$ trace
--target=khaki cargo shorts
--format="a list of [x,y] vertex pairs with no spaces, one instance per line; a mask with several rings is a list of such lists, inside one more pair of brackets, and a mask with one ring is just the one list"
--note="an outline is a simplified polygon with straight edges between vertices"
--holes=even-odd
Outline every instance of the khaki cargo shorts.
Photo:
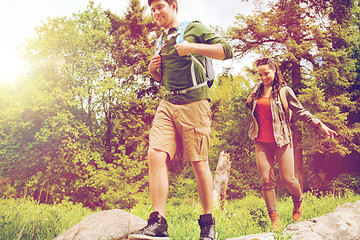
[[[164,100],[162,100],[159,105],[154,119],[152,125],[149,136],[149,149],[156,149],[168,153],[171,160],[176,152],[183,150],[183,157],[185,161],[203,161],[208,160],[208,154],[210,141],[211,119],[212,114],[208,100],[204,100],[182,105],[176,105]],[[179,149],[182,145],[184,149]]]

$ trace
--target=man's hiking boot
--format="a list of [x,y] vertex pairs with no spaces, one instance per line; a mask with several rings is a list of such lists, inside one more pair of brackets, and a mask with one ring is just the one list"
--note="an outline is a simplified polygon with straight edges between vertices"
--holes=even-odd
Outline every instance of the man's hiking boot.
[[300,201],[293,201],[294,206],[293,211],[293,219],[294,221],[298,221],[301,220],[303,213],[303,200],[302,197]]
[[281,229],[280,220],[280,216],[278,212],[276,211],[272,211],[274,212],[269,213],[269,215],[271,222],[271,231],[281,230],[279,229]]
[[164,217],[158,212],[152,212],[149,217],[147,226],[136,232],[129,235],[128,239],[131,240],[139,239],[160,240],[169,240],[169,236],[167,231],[168,227],[167,223]]
[[200,239],[198,240],[216,240],[217,235],[215,227],[215,220],[212,216],[211,214],[200,215],[200,219],[198,219],[198,222],[200,226],[201,231],[200,234]]

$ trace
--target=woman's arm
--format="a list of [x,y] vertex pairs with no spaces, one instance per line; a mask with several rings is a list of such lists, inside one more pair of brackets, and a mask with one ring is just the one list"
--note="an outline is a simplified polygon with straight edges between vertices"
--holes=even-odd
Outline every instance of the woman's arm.
[[326,134],[327,138],[335,138],[333,137],[338,136],[338,133],[328,127],[322,122],[320,122],[317,126],[320,130]]
[[327,135],[327,138],[334,138],[334,136],[338,136],[338,134],[333,130],[328,127],[322,122],[303,107],[301,103],[300,103],[292,89],[290,87],[286,86],[286,99],[287,97],[289,107],[292,112],[300,118],[300,120],[314,124],[317,127],[323,132]]

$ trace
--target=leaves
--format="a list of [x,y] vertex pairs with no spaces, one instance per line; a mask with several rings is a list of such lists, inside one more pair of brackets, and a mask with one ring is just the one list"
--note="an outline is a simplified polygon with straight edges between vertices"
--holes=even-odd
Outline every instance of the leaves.
[[[103,10],[90,1],[86,9],[68,18],[58,18],[48,19],[36,29],[36,36],[28,42],[24,52],[28,62],[29,72],[17,80],[17,89],[1,84],[0,93],[0,180],[4,189],[2,197],[30,197],[41,203],[79,202],[94,209],[131,208],[137,204],[148,202],[147,156],[148,134],[160,97],[161,90],[151,79],[147,68],[159,30],[138,0],[130,0],[127,10],[122,17]],[[274,1],[269,7],[269,11],[256,11],[252,16],[236,15],[237,22],[227,30],[228,37],[234,44],[236,56],[241,57],[250,52],[276,57],[287,81],[294,89],[305,108],[338,132],[340,136],[335,139],[326,139],[307,124],[299,124],[302,133],[308,187],[324,186],[341,171],[353,170],[359,155],[360,132],[358,103],[359,93],[359,2],[326,0],[322,1],[303,0],[299,1]],[[260,192],[260,181],[254,159],[254,146],[247,136],[250,114],[245,105],[245,101],[257,77],[254,69],[249,69],[236,76],[225,74],[220,75],[211,91],[213,118],[211,146],[209,156],[211,167],[214,171],[220,151],[230,152],[232,166],[228,191],[230,198],[240,198],[253,191]],[[179,153],[170,165],[170,196],[176,198],[193,197],[195,192],[195,178],[189,165],[181,161],[183,157]]]
[[[354,19],[351,15],[358,11],[355,1],[276,1],[271,4],[268,11],[256,11],[252,16],[238,15],[235,26],[229,28],[228,37],[233,40],[237,56],[241,57],[250,52],[254,52],[266,57],[273,57],[279,60],[281,69],[286,80],[295,91],[305,108],[322,120],[341,135],[335,139],[324,139],[321,133],[317,132],[307,124],[294,124],[301,127],[303,147],[305,151],[304,161],[308,164],[307,168],[319,174],[330,172],[338,162],[345,161],[350,154],[358,151],[357,143],[359,129],[357,124],[352,124],[355,117],[351,117],[352,123],[349,122],[349,116],[355,116],[357,111],[350,110],[356,108],[356,102],[351,100],[349,93],[354,94],[354,88],[356,80],[354,73],[355,67],[355,61],[358,57],[349,57],[349,46],[353,46],[354,37],[359,36],[357,31],[352,31],[358,23],[358,18]],[[320,158],[333,160],[331,161],[321,161],[322,167],[313,167]],[[354,158],[351,163],[355,164],[356,160]],[[332,174],[328,174],[331,179]],[[344,14],[337,15],[340,12]]]

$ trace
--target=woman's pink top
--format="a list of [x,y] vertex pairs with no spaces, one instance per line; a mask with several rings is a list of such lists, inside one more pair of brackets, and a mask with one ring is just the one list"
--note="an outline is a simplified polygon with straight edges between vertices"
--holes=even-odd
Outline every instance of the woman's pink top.
[[263,142],[275,142],[273,127],[272,120],[272,116],[270,102],[270,97],[260,97],[257,102],[255,112],[255,117],[256,117],[259,128],[258,137],[257,135],[256,141]]

